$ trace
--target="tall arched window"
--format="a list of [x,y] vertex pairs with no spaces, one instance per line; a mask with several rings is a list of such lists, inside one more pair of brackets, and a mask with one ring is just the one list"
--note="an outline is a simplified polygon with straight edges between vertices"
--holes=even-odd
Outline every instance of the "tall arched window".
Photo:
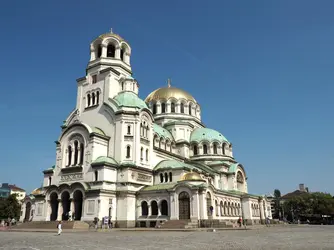
[[148,161],[148,156],[149,152],[147,148],[146,150],[146,161]]
[[143,201],[141,204],[142,212],[142,216],[147,216],[148,214],[148,205],[146,201]]
[[214,154],[217,154],[217,144],[214,144],[213,146],[213,150]]
[[169,172],[169,181],[172,182],[172,172]]
[[222,154],[225,155],[225,148],[226,144],[224,142],[222,145]]
[[107,47],[107,57],[113,57],[114,59],[115,55],[115,46],[113,44],[109,44]]
[[98,173],[97,169],[94,173],[94,180],[97,181],[98,181]]
[[127,134],[130,135],[131,133],[131,126],[129,124],[127,127]]
[[161,113],[165,113],[166,111],[166,105],[167,104],[163,103],[161,105]]
[[157,105],[155,104],[153,104],[153,114],[156,114],[157,112]]
[[75,141],[74,144],[74,164],[72,165],[77,165],[78,161],[78,156],[79,150],[78,145],[79,147],[78,141]]
[[96,93],[96,104],[99,104],[99,94],[100,94],[98,90]]
[[120,57],[123,62],[124,59],[124,53],[125,53],[124,49],[121,49],[120,52]]
[[181,113],[184,113],[184,104],[182,102],[180,107],[181,111],[180,109]]
[[91,105],[91,96],[89,93],[87,96],[87,107],[90,107]]
[[196,155],[198,154],[198,149],[197,145],[194,145],[193,148],[193,154]]
[[165,182],[168,182],[168,174],[166,173],[164,174],[165,180]]
[[95,93],[93,91],[92,96],[92,105],[95,105],[96,104],[95,99]]
[[192,115],[192,107],[193,106],[189,105],[189,115]]
[[83,165],[81,164],[83,164],[84,154],[84,144],[82,143],[80,143],[80,160],[79,164]]
[[204,144],[203,147],[203,154],[208,154],[208,149],[206,144]]
[[143,150],[144,150],[142,146],[141,148],[140,153],[140,157],[142,161],[143,159]]
[[171,113],[175,113],[175,104],[173,103],[171,103]]
[[49,176],[49,187],[52,183],[52,178],[53,177]]
[[100,58],[102,54],[102,47],[100,44],[98,47],[98,52],[97,57]]
[[66,165],[70,166],[72,162],[72,147],[70,146],[68,146],[68,164]]
[[164,179],[164,177],[162,173],[160,173],[160,182],[162,183]]
[[127,146],[126,151],[126,158],[130,158],[131,156],[131,150],[130,146]]

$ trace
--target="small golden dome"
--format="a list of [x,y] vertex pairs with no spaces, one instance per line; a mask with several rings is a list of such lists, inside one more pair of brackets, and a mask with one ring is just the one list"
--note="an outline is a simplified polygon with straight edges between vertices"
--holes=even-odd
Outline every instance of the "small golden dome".
[[190,173],[186,173],[182,176],[181,180],[184,181],[205,181],[201,178],[200,174],[199,174],[196,172],[188,172]]
[[37,188],[33,190],[31,194],[34,195],[38,195],[42,194],[42,189],[41,188]]
[[147,103],[154,101],[163,100],[167,100],[171,98],[174,98],[178,100],[181,99],[185,99],[192,102],[197,103],[193,96],[192,96],[187,92],[181,89],[174,87],[169,86],[167,87],[160,88],[150,93],[145,100],[146,104]]

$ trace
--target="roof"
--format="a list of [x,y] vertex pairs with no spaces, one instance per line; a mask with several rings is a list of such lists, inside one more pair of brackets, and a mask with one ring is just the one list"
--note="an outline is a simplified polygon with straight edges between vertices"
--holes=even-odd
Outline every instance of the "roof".
[[208,128],[198,128],[194,130],[193,130],[190,136],[190,142],[196,142],[198,143],[202,141],[206,141],[211,142],[215,141],[220,142],[228,142],[228,140],[219,132],[215,130]]
[[131,92],[122,92],[115,96],[114,99],[120,107],[134,107],[142,109],[143,108],[148,108],[145,102],[136,95],[135,93]]
[[174,98],[177,100],[182,99],[184,99],[188,101],[193,101],[191,102],[197,103],[193,96],[191,95],[187,92],[181,89],[174,87],[162,87],[150,93],[145,100],[146,104],[147,103],[154,101],[162,100],[166,100]]
[[164,169],[186,169],[190,171],[196,170],[199,172],[203,172],[209,174],[215,173],[216,171],[205,165],[197,162],[191,162],[187,163],[175,160],[163,160],[157,164],[153,170],[156,171]]
[[111,157],[103,156],[101,156],[99,157],[92,162],[92,164],[104,163],[108,163],[114,165],[118,165],[117,161]]
[[25,192],[25,190],[21,188],[16,186],[17,185],[9,185],[10,190],[12,191]]
[[94,127],[93,130],[94,133],[101,135],[106,136],[106,135],[103,130],[99,129],[101,128]]
[[153,128],[154,132],[158,134],[160,138],[161,137],[162,137],[166,139],[168,138],[169,139],[172,141],[174,141],[173,135],[166,129],[154,123],[153,126]]
[[298,196],[303,195],[309,193],[305,191],[295,190],[295,191],[288,193],[282,196],[281,195],[281,199],[288,199]]

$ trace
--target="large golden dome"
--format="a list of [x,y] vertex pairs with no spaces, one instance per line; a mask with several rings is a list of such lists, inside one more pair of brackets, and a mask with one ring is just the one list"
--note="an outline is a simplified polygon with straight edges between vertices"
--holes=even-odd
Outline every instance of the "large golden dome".
[[167,100],[171,98],[174,98],[178,100],[181,99],[185,99],[192,102],[197,103],[193,96],[191,95],[187,92],[181,89],[174,87],[169,86],[167,87],[163,87],[156,90],[149,94],[145,100],[146,104],[147,103],[154,101],[163,100]]
[[200,174],[199,174],[196,172],[190,172],[185,174],[184,174],[181,179],[183,181],[205,181],[201,178]]

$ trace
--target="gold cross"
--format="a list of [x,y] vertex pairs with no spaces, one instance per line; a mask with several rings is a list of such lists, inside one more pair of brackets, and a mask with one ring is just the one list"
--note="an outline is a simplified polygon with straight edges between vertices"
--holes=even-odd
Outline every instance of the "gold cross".
[[171,79],[169,77],[167,81],[168,87],[171,87]]

